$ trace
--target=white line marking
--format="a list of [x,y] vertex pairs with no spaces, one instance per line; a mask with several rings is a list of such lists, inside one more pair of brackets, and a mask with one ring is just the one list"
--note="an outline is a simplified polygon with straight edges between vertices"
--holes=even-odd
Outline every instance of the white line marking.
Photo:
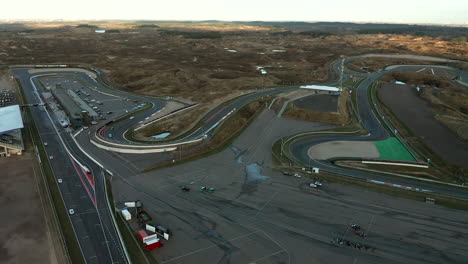
[[278,193],[277,191],[263,206],[257,213],[255,216],[256,217],[260,214],[265,207],[271,202]]
[[265,259],[278,254],[284,252],[284,250],[279,250],[281,251],[278,251],[266,256],[255,260],[251,262],[248,263],[252,264],[255,264],[257,262]]
[[366,232],[366,237],[369,232],[374,220],[375,216],[373,215],[370,222]]
[[[215,247],[217,247],[219,244],[217,244],[197,250],[191,252],[183,255],[181,255],[177,257],[164,261],[161,263],[166,263],[174,260],[188,256],[205,250],[208,249]],[[229,242],[243,238],[254,234],[260,231],[257,231],[259,230],[252,232],[235,238],[228,240],[226,242],[220,243],[221,244],[225,244],[223,243]]]
[[353,264],[357,263],[357,261],[359,257],[358,255],[353,262]]
[[262,233],[272,241],[285,252],[286,252],[286,253],[288,256],[288,262],[286,263],[290,263],[291,257],[291,256],[287,250],[285,249],[275,240],[264,231],[262,229]]

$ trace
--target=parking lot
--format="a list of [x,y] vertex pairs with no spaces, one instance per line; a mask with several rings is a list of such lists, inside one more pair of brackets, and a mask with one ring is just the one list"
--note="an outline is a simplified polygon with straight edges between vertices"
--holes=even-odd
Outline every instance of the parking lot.
[[42,77],[41,80],[45,87],[49,89],[59,84],[64,89],[71,89],[76,94],[92,109],[99,115],[99,119],[96,121],[103,121],[102,123],[107,122],[126,113],[134,111],[144,106],[143,102],[129,99],[115,95],[102,92],[98,90],[95,85],[82,79],[78,79],[74,77],[60,76],[62,77]]

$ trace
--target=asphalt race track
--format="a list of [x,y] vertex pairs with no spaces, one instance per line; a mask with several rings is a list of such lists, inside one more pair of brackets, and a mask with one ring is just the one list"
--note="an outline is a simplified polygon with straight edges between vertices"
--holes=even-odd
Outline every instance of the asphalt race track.
[[[70,218],[87,263],[126,263],[125,257],[105,199],[104,182],[104,171],[95,161],[113,173],[112,186],[115,200],[141,200],[149,212],[160,223],[170,228],[175,235],[164,247],[154,251],[154,256],[162,263],[462,263],[468,260],[468,256],[464,245],[468,244],[467,213],[423,204],[418,202],[366,193],[345,186],[330,184],[320,189],[309,188],[310,178],[286,177],[275,171],[271,156],[271,145],[281,137],[328,128],[324,125],[278,118],[272,110],[265,110],[228,149],[210,157],[143,174],[141,169],[157,162],[177,157],[177,153],[137,154],[122,154],[103,150],[90,143],[99,128],[123,115],[129,115],[126,119],[110,126],[103,137],[111,143],[132,147],[139,146],[153,147],[158,144],[130,142],[122,136],[125,132],[165,105],[165,99],[139,96],[112,89],[82,72],[62,72],[56,74],[70,80],[80,79],[84,89],[103,102],[102,111],[112,113],[87,130],[80,129],[75,135],[65,130],[45,107],[32,107],[31,111],[43,142],[47,142],[46,150],[56,177],[64,180],[58,185],[67,208],[76,211]],[[304,137],[291,144],[290,151],[301,162],[342,175],[395,183],[468,199],[468,191],[339,168],[326,161],[309,160],[307,152],[312,145],[335,140],[358,141],[374,141],[390,137],[372,111],[367,95],[369,85],[392,70],[385,70],[371,75],[347,71],[347,75],[366,77],[356,89],[360,120],[369,133],[366,137],[337,135]],[[287,87],[274,89],[263,89],[214,108],[201,119],[203,125],[194,132],[172,143],[179,143],[212,135],[213,129],[226,115],[254,100],[299,87]],[[20,82],[29,103],[41,103],[39,95],[43,88],[38,79],[55,73],[28,73],[27,69],[13,68],[13,74]],[[367,238],[357,236],[348,226],[356,222],[366,227]],[[201,186],[216,187],[216,193],[208,194],[197,191]],[[132,115],[144,103],[151,105],[148,109]],[[339,72],[340,62],[331,64],[332,71]],[[91,179],[83,170],[80,163],[92,171]],[[191,186],[188,193],[180,190],[181,185]],[[439,242],[440,238],[448,236],[454,239]],[[327,85],[336,85],[340,81],[333,81]]]
[[[401,66],[389,70],[385,70],[368,76],[357,88],[357,101],[360,120],[369,133],[367,136],[325,135],[304,137],[292,143],[290,147],[290,152],[299,160],[304,164],[309,164],[313,166],[322,168],[338,174],[350,176],[363,179],[370,179],[419,188],[443,194],[457,196],[463,198],[468,198],[468,192],[464,190],[440,186],[440,185],[429,184],[391,177],[389,177],[341,168],[333,166],[330,162],[325,161],[309,160],[308,150],[313,146],[324,142],[335,141],[374,141],[383,140],[389,137],[389,135],[375,115],[368,101],[368,89],[371,83],[392,71],[408,69],[414,68],[411,66]],[[434,68],[438,68],[438,66],[430,66]],[[358,73],[352,72],[356,75]]]
[[[43,105],[38,107],[31,107],[31,112],[43,142],[47,142],[46,151],[48,156],[53,158],[49,160],[56,177],[64,181],[58,185],[67,209],[73,209],[75,213],[70,218],[83,255],[87,263],[127,263],[112,221],[106,201],[106,194],[104,190],[104,178],[103,171],[80,151],[72,139],[71,133],[65,131],[54,117],[49,118],[48,111]],[[27,100],[30,104],[41,103],[37,93],[41,91],[41,86],[36,83],[33,87],[27,70],[16,69],[12,72],[20,81]],[[84,172],[70,154],[80,163],[92,171],[92,175],[94,179],[94,186],[88,181]]]

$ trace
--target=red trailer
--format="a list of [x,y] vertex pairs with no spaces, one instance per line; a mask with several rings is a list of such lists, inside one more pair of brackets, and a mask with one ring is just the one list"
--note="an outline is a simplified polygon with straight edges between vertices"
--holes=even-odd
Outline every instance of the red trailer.
[[140,240],[144,245],[147,250],[151,250],[157,248],[163,247],[164,246],[163,244],[157,236],[156,234],[154,235],[149,236],[146,232],[145,230],[140,230],[136,233],[138,233],[138,237]]
[[138,232],[137,230],[138,238],[141,240],[139,241],[143,241],[144,238],[148,236],[148,235],[145,230],[139,230]]

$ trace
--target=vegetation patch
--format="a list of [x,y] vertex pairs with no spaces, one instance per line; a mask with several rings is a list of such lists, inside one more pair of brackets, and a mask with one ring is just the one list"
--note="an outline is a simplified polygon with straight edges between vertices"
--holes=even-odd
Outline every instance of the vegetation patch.
[[216,31],[181,31],[171,30],[161,29],[159,31],[161,35],[165,35],[172,36],[170,35],[182,36],[186,38],[193,39],[215,39],[222,38],[222,36],[220,32]]
[[392,79],[403,82],[407,84],[423,85],[439,87],[440,88],[446,88],[450,85],[450,81],[443,77],[429,73],[423,72],[402,72],[396,71],[398,72],[392,72],[388,75],[382,78],[382,81],[388,81]]

